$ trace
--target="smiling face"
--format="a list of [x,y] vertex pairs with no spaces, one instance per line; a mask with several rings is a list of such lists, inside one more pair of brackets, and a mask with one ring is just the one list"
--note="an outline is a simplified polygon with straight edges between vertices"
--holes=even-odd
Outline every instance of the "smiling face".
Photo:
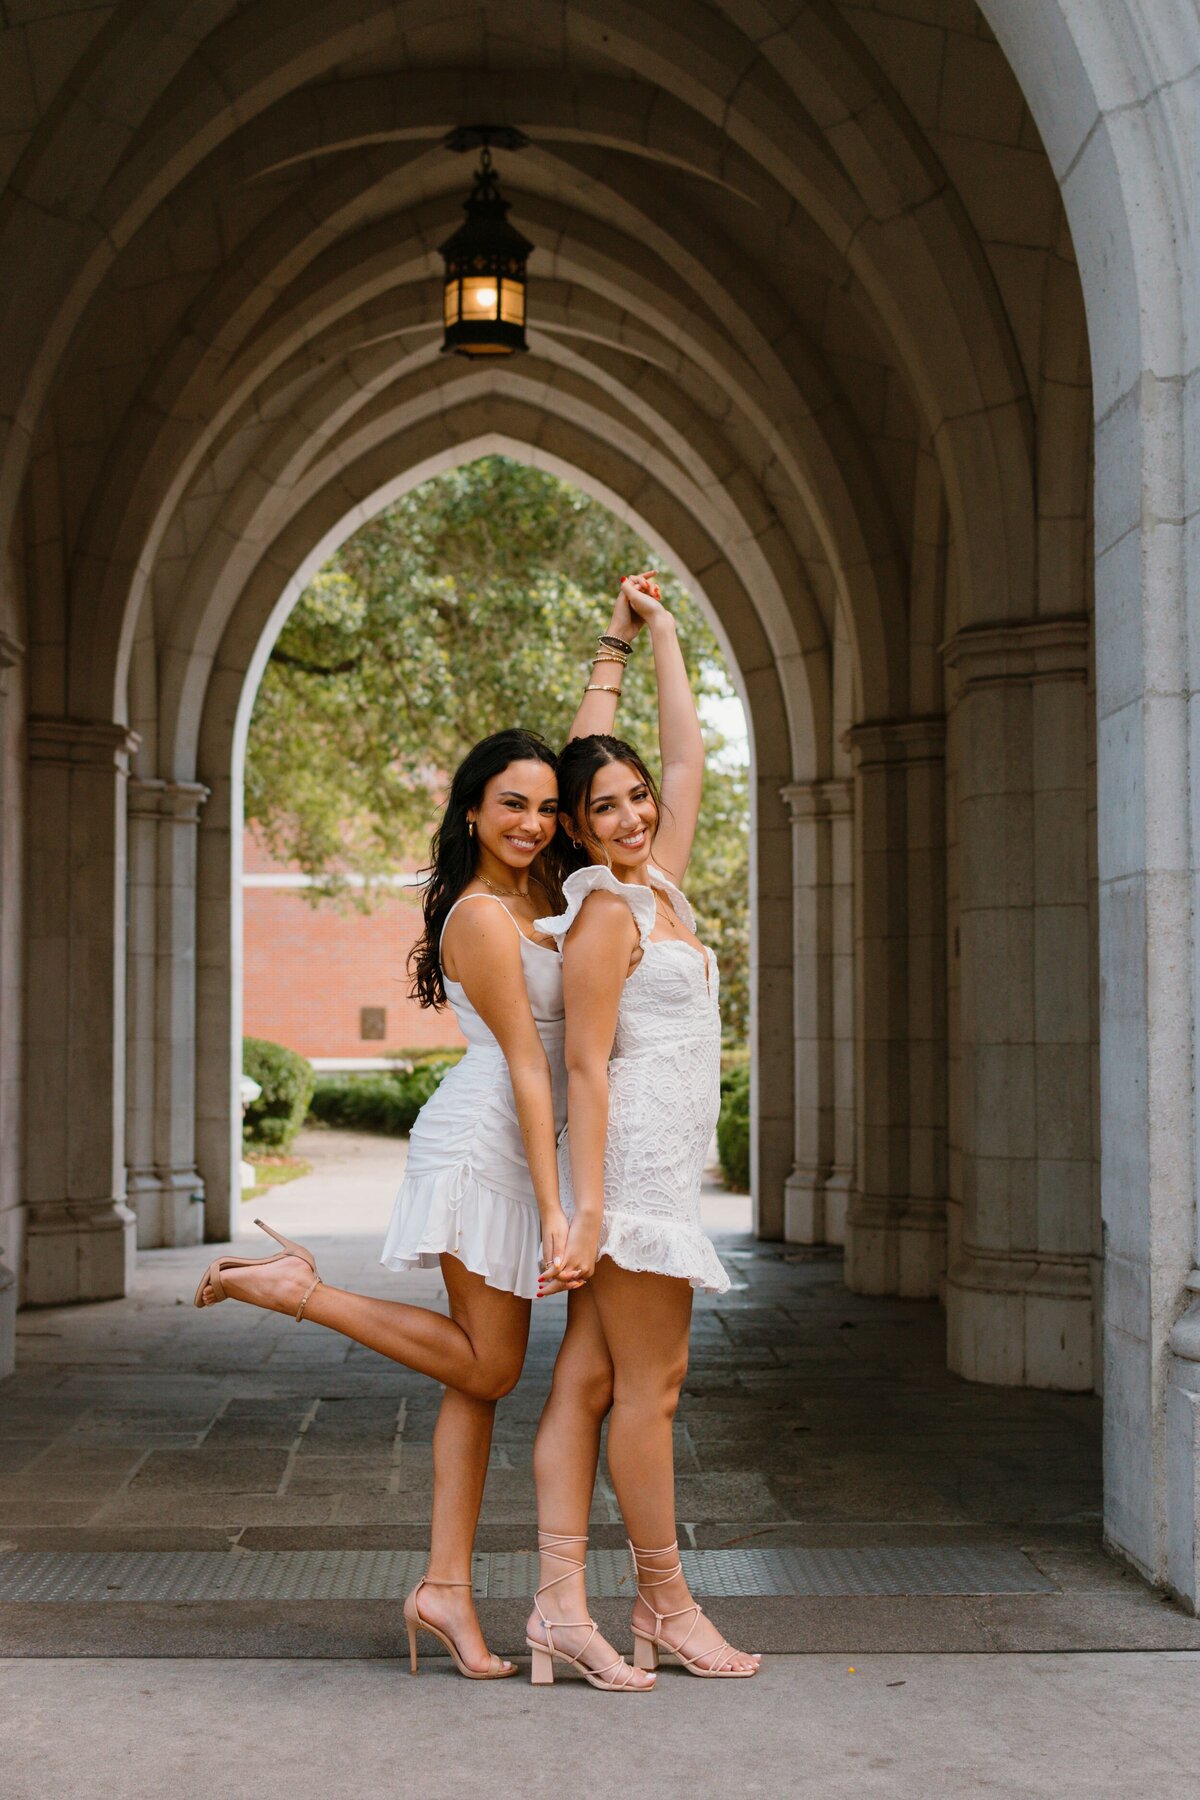
[[658,819],[658,810],[651,790],[643,775],[628,762],[614,761],[600,766],[592,780],[583,834],[564,818],[564,822],[575,837],[580,837],[594,861],[608,861],[618,874],[639,868],[649,861]]
[[488,856],[516,871],[526,871],[536,856],[550,845],[556,830],[558,789],[555,771],[548,764],[536,759],[514,761],[487,782],[477,807],[467,809],[468,820],[473,821],[481,859]]

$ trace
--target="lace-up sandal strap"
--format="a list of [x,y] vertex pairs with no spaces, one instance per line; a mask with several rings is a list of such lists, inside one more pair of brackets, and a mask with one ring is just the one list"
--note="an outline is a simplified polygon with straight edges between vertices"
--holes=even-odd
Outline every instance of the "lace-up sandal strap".
[[568,1565],[561,1574],[538,1584],[533,1596],[534,1605],[546,1633],[548,1646],[553,1650],[552,1629],[575,1630],[590,1627],[590,1635],[576,1656],[582,1656],[599,1629],[596,1621],[590,1618],[578,1621],[548,1621],[540,1604],[541,1595],[557,1585],[586,1569],[586,1553],[583,1559],[567,1556],[560,1546],[571,1544],[587,1544],[588,1538],[576,1534],[556,1534],[538,1530],[538,1553],[563,1561]]
[[307,1304],[317,1287],[324,1284],[320,1275],[316,1275],[301,1299],[294,1316],[296,1322],[302,1322]]

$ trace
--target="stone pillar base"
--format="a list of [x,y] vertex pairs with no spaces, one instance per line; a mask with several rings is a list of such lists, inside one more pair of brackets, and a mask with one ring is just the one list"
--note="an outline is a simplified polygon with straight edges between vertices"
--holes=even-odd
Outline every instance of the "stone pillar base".
[[25,1240],[25,1289],[22,1303],[28,1305],[54,1305],[123,1297],[132,1285],[136,1256],[136,1216],[121,1201],[68,1202],[31,1204]]
[[946,1287],[948,1369],[974,1382],[1070,1391],[1092,1390],[1093,1287],[1090,1259],[1046,1256],[1011,1257],[969,1248],[949,1272]]
[[845,1280],[851,1291],[867,1295],[892,1295],[910,1298],[938,1297],[945,1269],[946,1205],[937,1200],[878,1198],[855,1194],[850,1197],[845,1224],[846,1261]]
[[202,1243],[204,1235],[204,1184],[196,1169],[130,1169],[127,1178],[127,1201],[135,1214],[137,1223],[136,1242],[138,1250],[166,1247],[182,1247]]
[[1200,1271],[1193,1271],[1188,1281],[1191,1301],[1171,1333],[1166,1400],[1167,1585],[1192,1614],[1200,1613]]
[[784,1198],[784,1237],[787,1242],[808,1245],[840,1245],[845,1242],[847,1206],[852,1180],[851,1171],[837,1169],[827,1172],[794,1168],[785,1183]]
[[16,1360],[15,1350],[16,1280],[12,1271],[0,1262],[0,1381],[13,1372]]

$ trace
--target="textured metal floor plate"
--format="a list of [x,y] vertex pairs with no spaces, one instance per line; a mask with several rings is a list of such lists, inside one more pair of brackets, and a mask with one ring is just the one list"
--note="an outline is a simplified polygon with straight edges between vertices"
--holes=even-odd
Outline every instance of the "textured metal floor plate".
[[[399,1600],[415,1583],[427,1562],[424,1551],[355,1550],[233,1551],[223,1552],[127,1552],[63,1553],[10,1551],[0,1554],[0,1603],[50,1603],[362,1600]],[[859,1548],[752,1548],[682,1552],[684,1567],[693,1592],[708,1596],[833,1596],[1050,1593],[1058,1591],[1021,1552],[987,1545]],[[477,1554],[473,1566],[476,1595],[494,1598],[529,1597],[536,1583],[536,1557],[528,1552]],[[633,1595],[630,1557],[623,1551],[599,1549],[589,1553],[589,1589],[599,1599]]]

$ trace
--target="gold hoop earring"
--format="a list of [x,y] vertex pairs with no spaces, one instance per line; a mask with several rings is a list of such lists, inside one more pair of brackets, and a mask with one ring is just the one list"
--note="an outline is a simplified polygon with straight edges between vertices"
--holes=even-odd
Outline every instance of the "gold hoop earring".
[[473,838],[475,834],[475,824],[474,820],[468,820],[468,835]]

